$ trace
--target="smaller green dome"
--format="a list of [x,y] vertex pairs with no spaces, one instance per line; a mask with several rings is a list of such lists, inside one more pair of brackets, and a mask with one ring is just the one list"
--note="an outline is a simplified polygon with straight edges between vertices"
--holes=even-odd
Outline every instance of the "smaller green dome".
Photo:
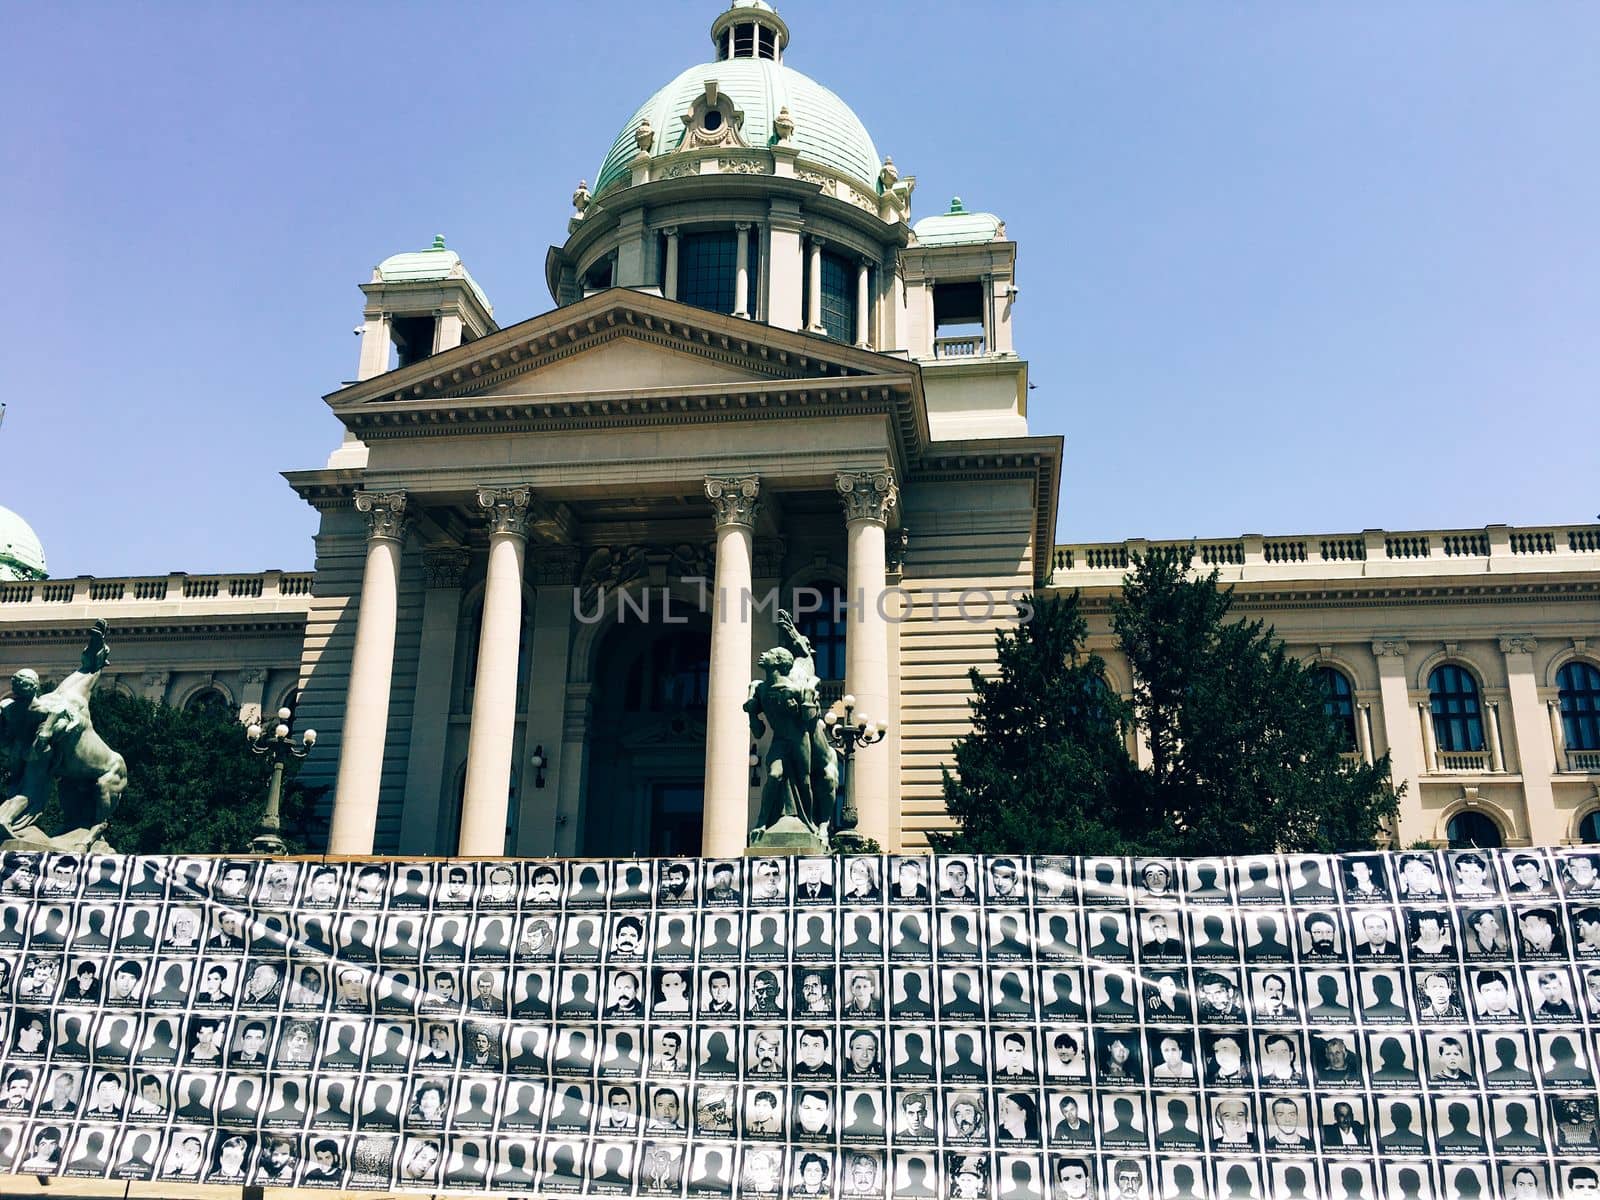
[[993,213],[968,211],[959,197],[954,197],[947,213],[926,217],[914,223],[913,231],[918,243],[928,246],[975,244],[1005,239],[1004,222]]
[[434,236],[432,245],[426,249],[396,254],[382,261],[376,268],[377,280],[385,282],[422,282],[439,281],[451,278],[463,278],[487,310],[491,307],[486,296],[467,271],[458,253],[446,248],[444,234]]
[[0,580],[30,580],[46,578],[46,559],[42,543],[30,525],[19,514],[0,506]]

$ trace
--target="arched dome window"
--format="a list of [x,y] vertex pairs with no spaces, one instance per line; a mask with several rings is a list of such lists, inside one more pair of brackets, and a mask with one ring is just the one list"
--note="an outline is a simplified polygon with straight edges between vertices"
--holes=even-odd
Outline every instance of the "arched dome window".
[[1600,751],[1600,668],[1584,660],[1574,660],[1564,665],[1557,674],[1557,681],[1563,738],[1568,751]]
[[1465,810],[1450,818],[1446,828],[1446,835],[1450,849],[1485,849],[1501,847],[1504,843],[1500,827],[1492,818],[1478,811]]
[[1469,671],[1457,664],[1445,663],[1434,669],[1428,680],[1431,713],[1435,737],[1439,750],[1446,753],[1469,753],[1482,751],[1485,747],[1480,696],[1477,681]]
[[1338,730],[1342,748],[1349,753],[1358,748],[1352,685],[1348,678],[1340,671],[1331,667],[1323,666],[1318,669],[1318,679],[1324,691],[1324,712]]

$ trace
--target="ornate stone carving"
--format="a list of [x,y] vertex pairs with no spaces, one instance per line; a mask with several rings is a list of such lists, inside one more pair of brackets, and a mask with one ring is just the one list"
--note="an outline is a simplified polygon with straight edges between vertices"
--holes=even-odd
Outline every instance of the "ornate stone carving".
[[786,106],[782,106],[773,121],[773,127],[776,138],[776,143],[781,146],[791,145],[796,126],[789,111]]
[[354,497],[355,508],[365,517],[370,538],[386,538],[401,542],[404,538],[408,520],[406,512],[407,494],[401,491],[383,493],[360,491]]
[[781,575],[786,546],[782,538],[755,538],[753,549],[753,577],[760,579],[776,579]]
[[237,675],[238,680],[241,685],[248,686],[258,685],[266,679],[266,669],[259,667],[247,667],[241,669]]
[[648,576],[649,566],[647,550],[641,545],[599,547],[592,550],[584,564],[581,577],[581,596],[585,607],[591,605],[595,597],[602,589],[613,590],[623,587],[636,579]]
[[714,567],[714,556],[709,546],[702,544],[682,543],[672,547],[669,552],[668,573],[671,577],[684,578],[711,578]]
[[508,488],[480,487],[477,492],[477,504],[486,511],[491,534],[511,534],[526,538],[531,514],[532,496],[531,489],[525,486]]
[[637,152],[648,155],[652,149],[655,133],[649,119],[644,117],[634,132],[634,139],[636,144]]
[[1408,643],[1401,639],[1385,639],[1372,642],[1372,652],[1377,658],[1389,657],[1404,658],[1408,651]]
[[898,491],[893,474],[887,471],[855,473],[843,472],[836,474],[836,488],[845,510],[847,522],[865,520],[887,523],[889,512],[897,506]]
[[694,159],[667,167],[657,174],[657,178],[665,180],[695,175],[699,175],[699,159]]
[[837,182],[833,177],[820,172],[796,169],[796,177],[807,182],[813,183],[819,186],[824,194],[832,196],[837,195]]
[[438,547],[425,550],[422,557],[425,585],[429,588],[460,588],[470,561],[469,553],[461,547]]
[[576,546],[563,545],[544,548],[536,555],[533,563],[535,583],[541,586],[569,586],[575,582],[581,555]]
[[1499,638],[1499,649],[1504,654],[1520,653],[1532,654],[1537,646],[1537,639],[1531,635],[1505,635]]
[[718,172],[753,175],[767,175],[772,173],[770,165],[753,156],[751,157],[718,157]]
[[582,219],[591,201],[591,194],[585,180],[581,180],[572,197],[572,202],[575,210],[573,219],[578,221]]
[[760,484],[759,475],[732,477],[706,476],[704,481],[705,493],[714,508],[716,526],[741,525],[753,528],[761,508],[759,498]]
[[909,548],[909,531],[904,528],[888,531],[886,538],[886,552],[887,572],[898,577],[903,571],[905,561]]
[[703,94],[695,99],[688,112],[679,115],[686,128],[679,150],[726,147],[749,147],[742,135],[743,112],[735,108],[731,98],[720,92],[717,80],[705,80]]
[[171,672],[162,670],[144,671],[140,678],[141,686],[147,693],[156,689],[165,689],[170,680]]

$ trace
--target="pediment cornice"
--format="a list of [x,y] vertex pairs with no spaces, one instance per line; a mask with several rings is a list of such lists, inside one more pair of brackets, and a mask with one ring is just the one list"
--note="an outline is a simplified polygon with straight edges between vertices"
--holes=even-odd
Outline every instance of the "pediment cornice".
[[[344,388],[324,398],[338,418],[362,440],[457,433],[580,429],[631,424],[705,422],[882,413],[897,427],[903,459],[915,461],[930,441],[918,367],[906,360],[691,307],[628,289],[614,289],[544,314],[407,367]],[[623,338],[716,364],[722,372],[746,376],[713,383],[558,393],[516,390],[516,381],[563,360],[598,349]]]

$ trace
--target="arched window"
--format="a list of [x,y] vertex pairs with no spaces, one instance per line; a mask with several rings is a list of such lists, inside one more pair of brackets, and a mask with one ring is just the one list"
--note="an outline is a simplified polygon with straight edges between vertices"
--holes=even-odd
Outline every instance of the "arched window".
[[1450,849],[1480,849],[1497,848],[1503,846],[1503,838],[1500,828],[1494,820],[1481,812],[1465,810],[1452,817],[1447,824],[1446,833]]
[[184,706],[185,712],[206,712],[218,717],[230,717],[234,715],[232,703],[219,689],[210,687],[201,689],[189,697]]
[[[815,669],[819,679],[826,681],[843,681],[846,673],[846,647],[847,613],[843,588],[830,581],[820,581],[808,586],[822,596],[820,608],[800,613],[796,620],[796,629],[812,643]],[[808,605],[814,599],[807,593],[804,597]],[[796,609],[802,607],[797,600]]]
[[1580,844],[1589,845],[1600,845],[1600,808],[1588,813],[1580,822],[1578,828],[1578,840]]
[[1567,749],[1574,751],[1600,751],[1600,667],[1582,660],[1574,660],[1564,665],[1557,674],[1557,680],[1563,737]]
[[1485,746],[1478,685],[1471,673],[1459,665],[1447,663],[1438,667],[1430,674],[1428,682],[1434,734],[1439,750],[1446,753],[1465,753],[1482,751]]
[[1324,692],[1324,710],[1329,719],[1338,729],[1343,750],[1349,752],[1358,748],[1353,692],[1349,679],[1340,671],[1328,666],[1318,667],[1318,677]]

